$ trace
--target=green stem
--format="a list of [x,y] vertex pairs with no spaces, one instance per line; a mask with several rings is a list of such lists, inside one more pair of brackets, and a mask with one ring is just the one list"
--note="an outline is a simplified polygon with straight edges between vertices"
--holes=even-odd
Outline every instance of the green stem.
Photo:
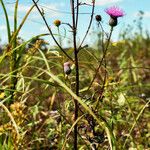
[[9,103],[11,103],[13,101],[14,97],[14,93],[15,93],[14,91],[16,90],[17,78],[17,76],[16,78],[18,72],[17,70],[17,66],[20,66],[16,63],[18,62],[17,59],[17,53],[16,49],[14,52],[14,50],[17,46],[17,37],[19,33],[19,32],[24,24],[27,18],[34,7],[34,5],[32,6],[26,14],[19,26],[17,30],[17,16],[18,4],[19,0],[16,0],[15,10],[14,15],[14,33],[12,35],[11,39],[9,43],[10,49],[11,50],[10,53],[10,73],[11,71],[10,80],[10,87],[12,90],[12,92],[10,92],[10,96],[11,95]]
[[[12,90],[15,90],[16,89],[17,79],[16,77],[17,73],[16,62],[17,58],[17,51],[13,51],[11,55],[10,66],[11,75],[10,78],[11,85],[10,86]],[[14,14],[14,34],[17,30],[17,17],[18,3],[19,0],[16,0],[16,2]],[[17,36],[14,40],[12,45],[13,45],[12,49],[16,47],[17,45]],[[14,97],[14,91],[13,91],[11,92],[10,93],[11,97],[11,101]],[[15,69],[16,71],[14,71]]]
[[0,0],[3,10],[5,15],[7,27],[8,41],[9,43],[11,39],[11,33],[9,21],[7,11],[5,6],[3,2],[3,0]]
[[58,32],[59,42],[60,46],[62,46],[62,41],[60,31],[58,26],[57,30],[58,28]]

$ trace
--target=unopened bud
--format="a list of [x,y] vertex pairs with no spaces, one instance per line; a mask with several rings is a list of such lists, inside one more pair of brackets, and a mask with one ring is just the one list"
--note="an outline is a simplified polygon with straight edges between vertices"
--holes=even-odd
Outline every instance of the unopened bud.
[[65,74],[69,75],[71,73],[71,69],[70,62],[65,62],[64,65],[64,70]]
[[100,22],[102,19],[100,15],[96,15],[95,18],[97,22]]
[[113,27],[117,25],[118,24],[117,17],[110,17],[109,24],[112,28]]
[[55,26],[59,27],[61,25],[61,21],[60,20],[56,20],[53,22]]

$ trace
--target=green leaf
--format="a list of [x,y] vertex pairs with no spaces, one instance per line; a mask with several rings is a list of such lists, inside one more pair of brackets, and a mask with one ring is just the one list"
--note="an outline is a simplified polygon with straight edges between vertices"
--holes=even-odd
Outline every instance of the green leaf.
[[118,95],[118,100],[117,100],[119,105],[122,106],[125,104],[125,99],[126,101],[124,94],[122,93],[120,93],[119,97]]

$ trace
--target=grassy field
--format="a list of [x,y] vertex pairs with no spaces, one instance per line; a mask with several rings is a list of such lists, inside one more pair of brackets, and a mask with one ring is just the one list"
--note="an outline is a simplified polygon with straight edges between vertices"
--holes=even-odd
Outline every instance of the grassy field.
[[[98,24],[99,32],[93,34],[97,38],[93,47],[84,44],[78,45],[76,42],[76,24],[69,25],[72,29],[73,35],[72,46],[67,48],[63,48],[63,43],[60,36],[55,37],[47,23],[40,9],[39,12],[49,30],[48,34],[37,35],[26,41],[21,37],[18,36],[33,7],[39,8],[37,3],[34,1],[35,6],[33,5],[20,24],[17,24],[17,18],[18,0],[16,0],[14,18],[14,29],[11,33],[7,11],[2,0],[0,2],[4,12],[7,24],[8,43],[1,45],[0,56],[0,150],[70,150],[74,149],[85,150],[150,150],[150,106],[149,108],[150,97],[150,32],[142,30],[141,19],[137,20],[138,24],[136,32],[132,32],[132,27],[128,26],[120,33],[118,42],[112,42],[111,36],[117,27],[110,24],[110,31],[107,36],[103,30],[100,18],[96,18]],[[54,41],[56,42],[56,46],[52,47],[44,40],[44,36],[52,36]],[[58,29],[58,36],[61,23],[60,19],[53,22]],[[75,13],[72,9],[72,18],[75,22]],[[95,19],[94,12],[91,16],[91,21]],[[92,8],[96,7],[93,2]]]

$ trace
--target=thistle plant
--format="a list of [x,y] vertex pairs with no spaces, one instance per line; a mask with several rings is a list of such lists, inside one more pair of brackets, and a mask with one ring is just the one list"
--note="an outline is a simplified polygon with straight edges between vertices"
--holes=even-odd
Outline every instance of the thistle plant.
[[[56,44],[59,48],[64,54],[68,59],[68,60],[73,62],[75,65],[75,86],[74,91],[77,96],[81,97],[79,92],[80,88],[80,82],[79,78],[80,74],[79,62],[79,58],[80,48],[81,50],[85,39],[89,32],[92,22],[94,15],[95,1],[96,0],[92,1],[92,6],[91,17],[87,30],[83,39],[79,45],[77,45],[78,23],[79,15],[79,11],[80,7],[86,5],[85,3],[82,3],[78,1],[70,0],[70,4],[72,17],[72,24],[66,23],[64,24],[69,25],[69,26],[72,30],[73,48],[74,57],[73,58],[68,54],[65,52],[61,44],[56,39],[50,27],[47,22],[47,21],[38,4],[38,3],[33,0],[33,2],[41,15],[45,24],[49,31],[49,32]],[[107,41],[106,45],[103,43],[103,55],[101,59],[100,57],[100,62],[98,67],[92,80],[88,87],[87,92],[86,90],[87,93],[90,89],[99,71],[99,70],[102,66],[103,62],[105,62],[105,70],[106,68],[106,57],[113,29],[113,27],[117,25],[117,19],[118,17],[122,17],[124,15],[123,11],[116,7],[113,7],[108,9],[107,8],[106,12],[109,16],[110,14],[111,19],[109,22],[109,24],[111,27],[110,33],[108,37],[107,36]],[[77,150],[78,148],[78,125],[77,121],[79,116],[79,112],[80,104],[79,104],[77,99],[73,99],[74,103],[74,126],[74,137],[73,135],[74,143],[74,149]],[[112,142],[112,144],[115,148],[115,138],[111,130],[111,128],[108,124],[106,120],[103,118],[102,120],[104,121],[112,137],[112,141],[110,141],[110,143]],[[64,70],[65,74],[69,75],[71,73],[71,69],[70,64],[67,60],[67,62],[64,62]],[[54,23],[55,26],[59,28],[61,21],[59,20],[55,20]],[[105,84],[106,80],[106,72],[105,74],[104,81],[102,89],[103,93],[104,91]],[[101,17],[102,16],[98,15],[97,14],[96,19],[100,24],[101,18]],[[102,25],[101,26],[102,32],[104,32]],[[96,105],[95,109],[99,109],[96,107],[99,105]],[[80,110],[82,113],[81,109]]]
[[[73,43],[74,55],[74,59],[72,58],[68,55],[57,41],[54,36],[46,20],[37,3],[33,0],[34,3],[42,17],[52,37],[57,45],[60,49],[68,58],[69,59],[74,62],[75,66],[75,77],[76,75],[75,84],[75,92],[78,97],[79,95],[79,68],[78,53],[80,48],[81,48],[84,41],[89,31],[90,27],[91,26],[93,17],[95,4],[95,0],[93,1],[92,12],[91,19],[88,28],[84,37],[78,49],[77,45],[77,41],[76,43],[77,37],[77,32],[78,22],[79,8],[81,4],[78,0],[77,1],[75,6],[75,1],[73,0],[70,1],[71,12],[72,16],[72,25],[70,25],[73,34],[72,35]],[[78,113],[79,105],[77,100],[75,98],[74,100],[74,121],[75,123],[78,118]],[[78,131],[78,127],[76,123],[74,126],[74,149],[77,150],[78,141],[77,137]],[[61,22],[59,20],[55,20],[54,24],[55,24],[58,28]],[[64,70],[65,72],[66,70],[68,74],[68,67],[70,69],[66,62],[64,66]],[[67,70],[66,69],[67,67]]]

